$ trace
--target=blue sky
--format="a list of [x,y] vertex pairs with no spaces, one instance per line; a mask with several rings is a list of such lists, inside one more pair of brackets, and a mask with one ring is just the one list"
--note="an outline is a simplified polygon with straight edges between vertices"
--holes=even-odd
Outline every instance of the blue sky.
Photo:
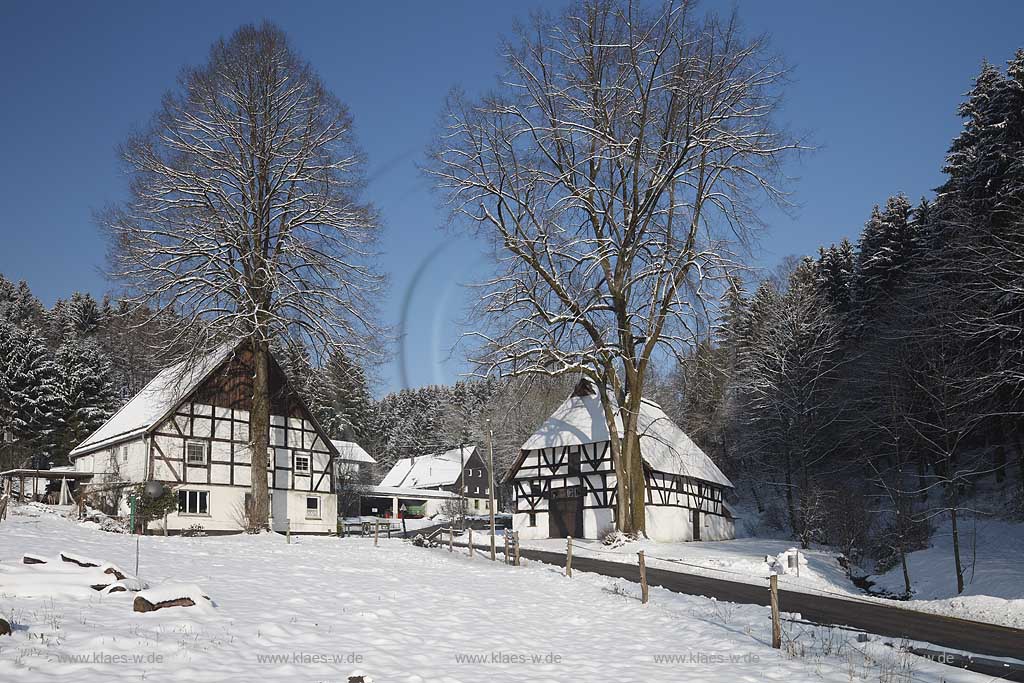
[[[280,24],[355,116],[357,138],[369,157],[369,198],[380,207],[385,222],[382,268],[391,275],[390,294],[381,306],[385,322],[395,326],[408,308],[403,372],[398,358],[381,369],[378,391],[452,380],[462,368],[455,350],[467,295],[463,286],[487,271],[479,246],[443,229],[443,211],[416,167],[434,130],[444,95],[455,84],[471,92],[489,87],[502,67],[496,55],[497,38],[538,3],[430,2],[112,2],[94,3],[14,2],[0,1],[0,54],[6,77],[0,117],[0,272],[10,279],[25,279],[47,305],[77,289],[101,295],[109,288],[100,273],[106,246],[91,220],[92,210],[123,197],[125,186],[114,153],[115,146],[149,117],[183,65],[202,62],[212,41],[244,23],[268,18]],[[1024,3],[992,0],[981,4],[954,2],[769,2],[740,0],[736,5],[748,32],[766,32],[794,70],[783,116],[790,127],[810,134],[820,149],[791,166],[794,213],[768,212],[757,265],[769,268],[785,255],[813,253],[819,244],[855,237],[872,206],[900,190],[915,199],[939,184],[942,156],[960,125],[954,111],[984,58],[1002,65],[1024,41]],[[732,3],[704,2],[705,9],[732,8]]]

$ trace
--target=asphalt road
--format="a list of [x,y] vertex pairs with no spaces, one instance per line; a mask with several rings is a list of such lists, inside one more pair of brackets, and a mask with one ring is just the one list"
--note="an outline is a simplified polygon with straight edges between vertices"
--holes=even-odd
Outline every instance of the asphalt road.
[[[879,604],[780,590],[778,595],[782,612],[799,612],[803,619],[822,625],[845,626],[884,636],[925,642],[944,647],[998,657],[1024,658],[1024,630],[1015,629]],[[680,593],[713,597],[719,600],[748,604],[769,605],[769,590],[765,587],[710,577],[647,567],[648,584]],[[639,582],[638,568],[633,565],[577,556],[573,557],[573,569]],[[1001,663],[990,660],[973,661],[965,657],[947,663],[991,675],[999,675],[1003,680],[1024,681],[1024,669],[1017,667],[1002,667]],[[522,549],[522,557],[564,567],[565,555],[557,552]]]

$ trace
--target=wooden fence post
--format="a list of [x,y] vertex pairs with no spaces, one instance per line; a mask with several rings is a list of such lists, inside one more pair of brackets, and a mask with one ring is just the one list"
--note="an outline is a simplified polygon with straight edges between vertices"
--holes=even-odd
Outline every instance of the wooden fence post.
[[770,577],[770,598],[772,626],[772,647],[775,649],[781,649],[781,624],[779,610],[777,575],[773,574]]
[[504,540],[504,564],[510,564],[510,540],[506,530],[506,534],[503,534]]
[[571,566],[572,560],[572,538],[570,535],[567,539],[566,566],[566,576],[571,578],[572,574],[572,570]]
[[379,534],[379,520],[375,520],[374,525],[374,543],[375,547],[378,546]]
[[449,531],[449,551],[453,553],[454,532],[454,528],[450,526]]
[[513,532],[514,550],[514,562],[515,566],[520,566],[520,555],[519,534],[518,530]]
[[287,518],[285,519],[286,525],[286,540],[288,544],[290,544],[291,532],[290,524],[290,520],[291,519]]
[[649,599],[649,592],[646,574],[645,558],[644,551],[638,551],[639,569],[642,597],[642,604],[647,604]]
[[468,530],[468,538],[469,556],[472,558],[474,554],[473,539],[473,528],[470,526]]

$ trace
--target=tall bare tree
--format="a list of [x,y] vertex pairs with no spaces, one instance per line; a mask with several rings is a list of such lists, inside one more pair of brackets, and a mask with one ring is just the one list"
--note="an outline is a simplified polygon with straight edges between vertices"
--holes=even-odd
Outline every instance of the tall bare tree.
[[731,269],[730,248],[747,239],[755,195],[779,201],[779,159],[798,146],[772,122],[785,69],[767,50],[764,38],[743,39],[735,18],[697,17],[690,2],[669,1],[654,9],[619,0],[578,1],[557,17],[539,15],[503,46],[508,71],[493,93],[474,100],[456,92],[449,98],[429,169],[449,199],[455,220],[494,240],[500,272],[485,285],[479,312],[491,323],[479,332],[481,368],[513,374],[581,374],[594,380],[602,399],[617,476],[617,525],[628,532],[644,529],[644,482],[637,435],[638,412],[651,359],[662,353],[682,355],[707,312],[715,285]]
[[176,357],[206,352],[225,339],[246,339],[254,357],[251,428],[253,520],[265,526],[268,514],[267,468],[269,430],[268,349],[273,338],[288,337],[323,353],[340,348],[354,355],[367,353],[375,329],[371,296],[381,282],[368,263],[378,223],[374,209],[359,200],[365,160],[353,141],[351,115],[293,48],[280,28],[268,23],[240,27],[230,38],[215,43],[204,66],[183,69],[177,88],[167,93],[149,128],[129,139],[119,152],[131,179],[129,200],[100,217],[110,236],[111,275],[125,285],[136,305],[147,305],[157,314],[172,309],[181,319],[177,338],[168,347]]

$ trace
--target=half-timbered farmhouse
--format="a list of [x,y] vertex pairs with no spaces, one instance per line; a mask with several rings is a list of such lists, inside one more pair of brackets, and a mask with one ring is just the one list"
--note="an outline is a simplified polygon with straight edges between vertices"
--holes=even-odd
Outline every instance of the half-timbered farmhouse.
[[[178,507],[165,521],[171,534],[198,525],[212,532],[240,531],[244,526],[244,511],[252,480],[249,440],[249,415],[252,393],[252,354],[245,345],[228,345],[193,364],[181,364],[161,371],[142,391],[70,453],[77,471],[93,473],[93,487],[110,483],[134,483],[158,480],[177,490]],[[337,451],[288,382],[280,366],[270,358],[271,403],[269,464],[266,474],[271,495],[271,527],[276,531],[290,530],[294,533],[326,533],[336,531],[337,506],[333,470]],[[163,528],[163,520],[151,523],[153,529]]]
[[[446,491],[465,498],[467,514],[479,514],[489,511],[489,478],[486,466],[475,446],[465,446],[440,453],[399,459],[380,483],[379,489],[409,490],[410,497],[417,490]],[[429,515],[437,511],[443,503],[443,499],[424,499],[422,514]]]
[[[590,383],[582,380],[573,393],[525,443],[508,476],[514,488],[514,527],[523,539],[573,536],[594,539],[615,523],[616,477],[610,451],[609,434],[600,399]],[[723,496],[733,485],[703,451],[654,403],[644,400],[638,420],[646,490],[646,527],[649,537],[662,541],[733,539],[734,523]]]

